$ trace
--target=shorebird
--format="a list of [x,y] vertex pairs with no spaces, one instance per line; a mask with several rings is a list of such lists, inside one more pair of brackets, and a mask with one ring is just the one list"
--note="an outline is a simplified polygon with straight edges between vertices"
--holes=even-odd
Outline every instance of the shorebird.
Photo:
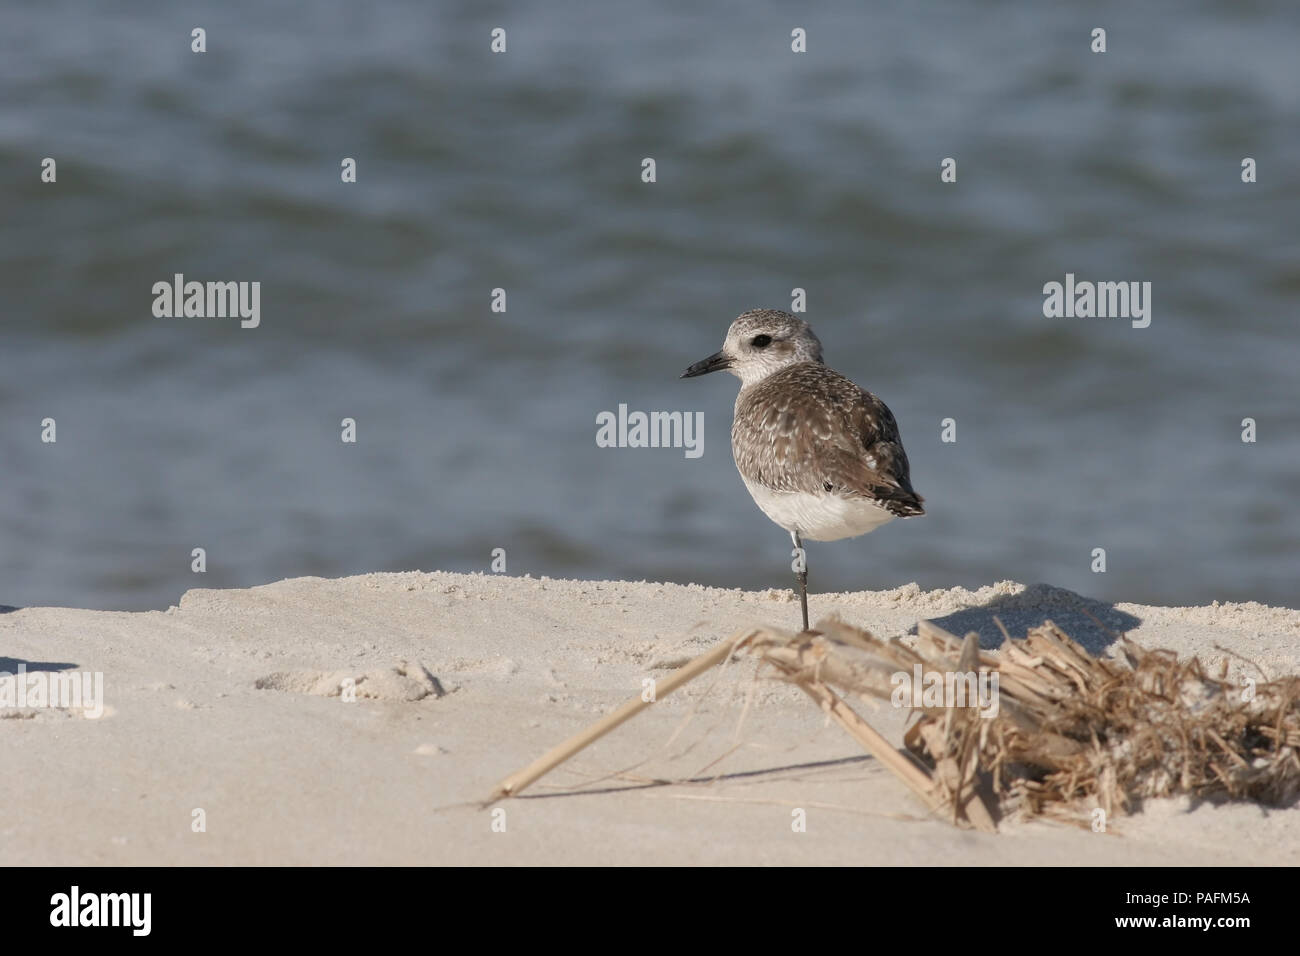
[[821,344],[806,322],[781,310],[751,310],[739,316],[731,323],[721,350],[686,369],[683,379],[725,369],[740,379],[731,436],[734,461],[749,493],[767,517],[790,533],[794,548],[792,565],[799,588],[804,631],[808,630],[807,591],[807,562],[801,538],[828,542],[867,533],[895,518],[924,515],[923,499],[910,484],[909,465],[894,415],[879,398],[823,364]]

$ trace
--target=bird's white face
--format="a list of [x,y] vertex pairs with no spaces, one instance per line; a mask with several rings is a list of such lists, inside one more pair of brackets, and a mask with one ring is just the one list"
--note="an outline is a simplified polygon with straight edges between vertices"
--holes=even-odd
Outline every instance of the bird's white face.
[[743,388],[761,381],[776,372],[797,362],[822,362],[821,344],[806,322],[788,313],[772,310],[756,310],[742,314],[731,324],[722,348],[718,353],[689,367],[682,377],[692,377],[719,370],[727,370],[740,379]]

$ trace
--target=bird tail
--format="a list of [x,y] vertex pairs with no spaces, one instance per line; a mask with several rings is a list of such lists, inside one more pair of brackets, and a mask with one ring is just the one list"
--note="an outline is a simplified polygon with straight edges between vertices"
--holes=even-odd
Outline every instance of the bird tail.
[[909,488],[905,490],[900,489],[898,493],[882,500],[882,503],[888,511],[898,517],[910,517],[924,515],[923,498]]

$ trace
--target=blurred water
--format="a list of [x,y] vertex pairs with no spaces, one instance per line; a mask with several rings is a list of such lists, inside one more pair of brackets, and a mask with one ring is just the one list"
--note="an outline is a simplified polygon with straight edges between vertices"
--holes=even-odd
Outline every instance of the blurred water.
[[[1043,580],[1108,599],[1195,603],[1226,599],[1295,604],[1300,262],[1300,68],[1296,56],[1300,9],[1280,2],[1102,3],[1087,13],[1028,3],[829,3],[793,14],[774,3],[630,4],[313,3],[98,3],[8,4],[0,18],[0,306],[0,603],[165,608],[190,586],[245,586],[289,576],[419,568],[486,570],[493,548],[506,548],[508,572],[788,587],[788,538],[748,500],[729,456],[733,378],[678,381],[681,369],[717,349],[729,320],[748,307],[790,308],[790,289],[801,286],[830,363],[885,398],[898,416],[929,517],[809,551],[814,590]],[[1151,281],[1154,320],[1141,331],[1120,320],[1044,319],[1041,287],[1070,271],[1082,279]],[[153,318],[151,285],[180,272],[190,279],[261,281],[263,321]],[[595,415],[618,407],[705,412],[705,451],[596,448]],[[958,158],[958,184],[939,183],[939,159]],[[1092,27],[1108,28],[1108,53],[1088,52]],[[359,183],[339,183],[342,157],[358,159]],[[788,51],[793,26],[808,29],[809,53]],[[508,53],[488,52],[493,26],[508,29]],[[44,156],[58,159],[57,185],[38,181]],[[209,53],[189,52],[192,27],[207,29]],[[1240,183],[1243,156],[1258,160],[1260,182]],[[358,420],[358,444],[339,442],[342,418]],[[657,159],[658,183],[640,183],[642,157]],[[208,574],[190,572],[192,548],[208,550]],[[1107,549],[1108,573],[1090,573],[1092,548]],[[1258,420],[1259,442],[1242,444],[1240,420]],[[44,417],[58,420],[58,443],[39,441]],[[494,287],[508,290],[508,312],[489,311]],[[945,417],[957,419],[957,443],[939,442]]]

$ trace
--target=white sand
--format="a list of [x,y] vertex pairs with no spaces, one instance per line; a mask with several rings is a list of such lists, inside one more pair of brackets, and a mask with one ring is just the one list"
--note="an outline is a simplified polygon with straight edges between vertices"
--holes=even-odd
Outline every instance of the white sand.
[[[0,671],[69,664],[62,672],[103,672],[107,708],[99,720],[55,708],[0,709],[0,738],[8,758],[1,789],[0,864],[496,864],[500,863],[1277,864],[1300,862],[1300,810],[1158,801],[1099,834],[1044,823],[1003,825],[1000,835],[975,834],[929,818],[910,794],[792,688],[752,682],[753,664],[734,665],[662,702],[504,806],[507,832],[492,832],[493,815],[471,806],[505,776],[682,662],[748,622],[795,627],[799,611],[788,592],[752,592],[628,582],[596,583],[442,573],[402,573],[327,580],[306,577],[246,590],[192,590],[167,612],[123,613],[34,607],[0,614]],[[924,616],[958,633],[975,629],[996,646],[995,612],[1014,634],[1050,616],[1099,654],[1113,641],[1083,610],[1143,642],[1218,662],[1216,643],[1253,660],[1274,675],[1300,672],[1300,612],[1251,604],[1180,609],[1092,605],[1067,592],[1003,583],[986,589],[814,595],[812,618],[833,612],[882,636],[907,633]],[[692,785],[641,786],[608,778],[580,796],[556,793],[636,764],[642,778],[698,778]],[[904,713],[885,706],[864,715],[897,743]],[[356,703],[328,695],[349,675],[360,678]],[[792,833],[791,809],[807,811],[807,833]],[[206,833],[190,828],[195,808],[205,811]]]

